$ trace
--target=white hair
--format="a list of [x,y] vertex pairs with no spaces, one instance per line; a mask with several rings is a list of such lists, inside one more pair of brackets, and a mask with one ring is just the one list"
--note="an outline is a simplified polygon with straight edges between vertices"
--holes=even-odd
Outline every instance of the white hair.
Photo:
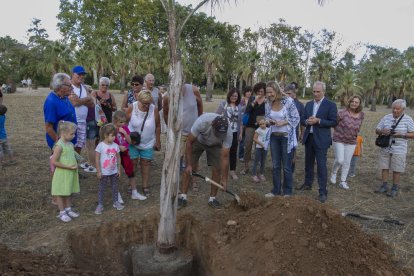
[[151,76],[155,79],[154,75],[150,73],[149,73],[145,76],[144,80],[145,78],[145,81],[148,81],[148,78]]
[[108,85],[110,84],[110,79],[106,77],[101,77],[99,80],[99,84],[102,84],[100,83]]
[[323,92],[326,92],[326,84],[324,82],[320,81],[316,81],[313,86],[320,85],[322,88]]
[[52,81],[52,89],[55,90],[59,89],[63,86],[65,78],[70,80],[70,76],[68,74],[64,73],[57,73],[53,76]]
[[392,104],[392,108],[393,107],[396,105],[400,105],[404,110],[406,107],[406,101],[403,99],[399,99],[395,100]]

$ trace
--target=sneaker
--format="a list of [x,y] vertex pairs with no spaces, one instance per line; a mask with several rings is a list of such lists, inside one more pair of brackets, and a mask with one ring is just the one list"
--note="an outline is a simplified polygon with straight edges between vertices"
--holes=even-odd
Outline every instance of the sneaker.
[[90,165],[88,167],[84,169],[85,172],[92,173],[96,173],[97,172],[96,168]]
[[119,211],[124,209],[124,207],[121,203],[117,201],[117,203],[116,201],[113,205],[113,207]]
[[352,178],[356,176],[355,174],[349,174],[348,177]]
[[95,210],[95,214],[98,214],[96,215],[102,214],[102,213],[104,209],[104,207],[102,205],[98,205],[96,209]]
[[213,208],[220,209],[222,208],[222,206],[218,200],[214,199],[210,201],[209,200],[208,205]]
[[57,216],[61,221],[66,222],[70,222],[72,220],[70,216],[67,216],[69,215],[65,212],[60,212],[58,216]]
[[138,190],[133,190],[131,195],[131,199],[138,200],[146,200],[147,198],[147,197],[143,195],[138,192],[136,191]]
[[398,189],[397,186],[393,185],[392,189],[389,191],[388,191],[386,195],[389,197],[396,197],[398,193]]
[[346,190],[350,189],[349,188],[349,185],[348,187],[347,182],[343,181],[341,181],[339,185],[341,189],[342,188]]
[[252,178],[254,182],[259,183],[260,181],[259,177],[256,175],[255,174]]
[[120,204],[124,204],[124,202],[120,193],[118,191],[118,201]]
[[238,180],[238,177],[234,171],[230,171],[230,175],[233,180]]
[[331,184],[336,184],[336,178],[337,178],[336,174],[331,174],[330,180]]
[[186,207],[188,202],[187,199],[182,198],[178,198],[178,208],[181,208]]
[[81,215],[80,214],[76,212],[71,209],[67,210],[65,210],[67,215],[72,218],[77,218]]
[[387,184],[383,184],[375,190],[373,191],[376,193],[384,193],[388,191],[388,186]]
[[148,198],[150,195],[150,189],[148,188],[143,188],[143,192],[146,197]]
[[266,199],[267,198],[271,198],[276,196],[274,194],[270,192],[270,193],[265,194]]
[[91,165],[86,162],[83,163],[81,163],[80,166],[82,169],[85,169],[89,167]]
[[266,180],[265,176],[263,174],[259,175],[259,177],[260,181],[265,182]]

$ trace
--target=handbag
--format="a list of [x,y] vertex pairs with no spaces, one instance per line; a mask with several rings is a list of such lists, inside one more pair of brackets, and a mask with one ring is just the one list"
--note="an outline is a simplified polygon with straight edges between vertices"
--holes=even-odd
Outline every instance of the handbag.
[[101,126],[108,122],[105,114],[101,106],[96,102],[95,107],[95,120],[98,126]]
[[[375,145],[382,148],[385,148],[390,146],[391,135],[381,135],[383,134],[379,135],[378,136],[375,141]],[[392,135],[395,131],[395,129],[404,115],[405,114],[403,114],[396,123],[396,124],[391,127],[391,133]]]
[[144,118],[141,129],[141,133],[137,132],[131,132],[130,134],[131,142],[132,140],[134,145],[139,145],[141,141],[141,134],[143,130],[145,124],[149,111],[147,111]]
[[247,113],[245,112],[242,117],[242,122],[244,126],[247,126],[249,121],[250,115],[250,113]]

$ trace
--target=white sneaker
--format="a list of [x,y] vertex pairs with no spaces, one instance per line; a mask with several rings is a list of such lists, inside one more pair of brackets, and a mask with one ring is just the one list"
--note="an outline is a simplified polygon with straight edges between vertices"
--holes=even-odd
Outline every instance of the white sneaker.
[[82,163],[81,162],[80,167],[83,169],[85,169],[89,167],[90,165],[86,162]]
[[102,214],[102,213],[104,209],[104,207],[102,205],[98,205],[95,211],[95,214],[99,215]]
[[65,222],[70,222],[72,220],[70,216],[69,217],[65,211],[62,212],[61,211],[57,217],[62,221]]
[[118,202],[122,204],[124,204],[124,202],[120,193],[119,191],[118,194]]
[[336,181],[337,175],[332,173],[330,178],[330,182],[333,184],[336,184]]
[[271,198],[276,196],[274,194],[270,192],[270,193],[265,194],[266,199],[267,198]]
[[71,209],[67,210],[65,210],[67,215],[72,218],[77,218],[81,215],[80,214],[76,212]]
[[138,192],[136,191],[138,190],[133,190],[132,193],[131,198],[135,200],[137,199],[140,200],[146,200],[147,198],[147,197],[143,195]]
[[116,201],[113,205],[113,207],[119,211],[124,209],[124,207],[121,203],[117,201],[117,203]]
[[346,190],[350,189],[349,188],[349,185],[348,187],[347,182],[343,181],[341,181],[341,183],[339,185],[340,187]]
[[94,173],[98,172],[97,171],[96,168],[91,165],[88,166],[88,167],[84,169],[85,172]]

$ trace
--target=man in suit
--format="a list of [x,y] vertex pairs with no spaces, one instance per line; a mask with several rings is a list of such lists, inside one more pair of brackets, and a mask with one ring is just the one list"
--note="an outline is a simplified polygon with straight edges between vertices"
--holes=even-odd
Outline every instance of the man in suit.
[[327,200],[327,152],[332,142],[331,139],[331,127],[334,127],[337,123],[337,108],[335,103],[325,98],[326,85],[322,82],[318,81],[313,84],[313,92],[314,100],[307,103],[303,114],[301,117],[301,124],[305,126],[305,130],[303,134],[302,142],[305,146],[305,183],[298,189],[305,190],[311,190],[314,176],[314,163],[316,158],[317,166],[317,172],[319,188],[319,201],[323,203]]

